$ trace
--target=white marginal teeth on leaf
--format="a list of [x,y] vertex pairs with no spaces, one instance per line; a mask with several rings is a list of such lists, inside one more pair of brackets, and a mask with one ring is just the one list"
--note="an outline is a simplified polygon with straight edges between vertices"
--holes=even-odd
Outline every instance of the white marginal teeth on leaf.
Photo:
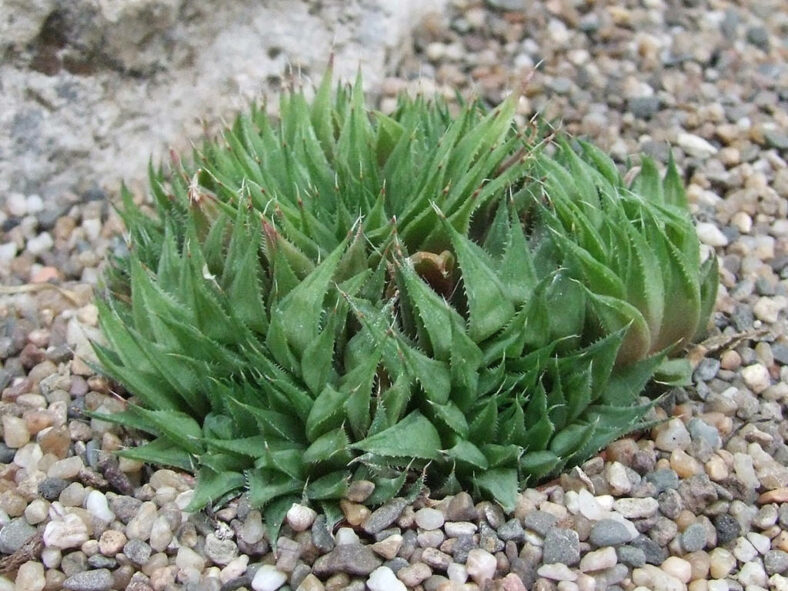
[[[638,399],[648,381],[677,386],[689,380],[689,363],[667,358],[705,329],[717,294],[717,260],[712,251],[701,257],[680,175],[671,157],[662,177],[656,162],[642,157],[638,169],[622,175],[615,163],[591,144],[554,136],[546,125],[515,129],[516,93],[490,112],[471,100],[453,117],[443,100],[402,96],[389,116],[366,109],[361,80],[334,88],[329,70],[309,102],[301,91],[283,93],[275,122],[257,105],[238,117],[219,139],[195,148],[193,161],[175,156],[168,170],[150,165],[151,216],[124,187],[120,210],[128,230],[129,254],[109,261],[105,293],[97,305],[105,343],[93,343],[103,371],[133,395],[123,412],[90,416],[146,434],[148,442],[117,452],[123,458],[175,467],[197,474],[197,486],[186,507],[191,512],[245,493],[274,541],[284,521],[296,532],[311,528],[320,510],[330,528],[343,516],[338,501],[354,493],[353,482],[370,484],[363,502],[373,505],[411,500],[427,485],[435,495],[470,491],[514,510],[518,488],[542,481],[582,462],[622,434],[644,427],[653,402]],[[494,575],[486,555],[469,572],[478,584]],[[251,586],[279,585],[280,573],[269,569]],[[712,247],[723,242],[710,228],[700,225],[701,240]],[[707,154],[710,146],[684,138],[684,144]]]

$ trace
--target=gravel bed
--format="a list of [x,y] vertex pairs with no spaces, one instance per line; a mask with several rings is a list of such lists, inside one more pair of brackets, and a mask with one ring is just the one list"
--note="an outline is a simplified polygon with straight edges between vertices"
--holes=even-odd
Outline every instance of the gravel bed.
[[475,504],[467,492],[443,499],[394,500],[376,510],[364,506],[373,484],[357,482],[341,505],[346,519],[332,532],[312,509],[294,504],[275,544],[268,537],[260,514],[240,498],[214,512],[184,513],[194,488],[192,476],[113,457],[111,451],[137,443],[127,434],[82,414],[85,409],[113,412],[123,408],[123,399],[91,367],[88,339],[99,336],[92,292],[104,256],[124,253],[120,222],[100,190],[45,203],[36,195],[9,194],[0,208],[0,428],[0,591],[217,590],[381,591],[524,590],[788,591],[788,423],[782,417],[788,403],[788,220],[788,74],[785,39],[788,12],[778,0],[740,3],[718,0],[599,2],[490,0],[485,4],[456,0],[448,14],[427,21],[416,33],[414,52],[382,85],[380,107],[388,110],[398,90],[476,94],[491,104],[538,63],[520,106],[523,122],[538,111],[571,133],[590,137],[620,160],[642,151],[665,163],[669,144],[685,177],[701,240],[721,258],[722,280],[711,338],[689,352],[696,367],[693,387],[671,390],[654,413],[664,420],[649,433],[615,442],[601,454],[549,484],[523,491],[512,515],[487,501]]

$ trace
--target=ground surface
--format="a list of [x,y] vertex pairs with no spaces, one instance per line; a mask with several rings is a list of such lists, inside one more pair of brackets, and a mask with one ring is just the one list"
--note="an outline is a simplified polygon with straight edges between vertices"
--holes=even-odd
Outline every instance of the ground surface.
[[259,515],[241,500],[212,515],[182,513],[193,485],[190,476],[113,460],[107,453],[125,443],[108,425],[82,418],[82,408],[112,410],[123,405],[82,360],[97,323],[91,292],[103,256],[122,249],[119,224],[103,194],[63,195],[67,208],[55,212],[34,196],[8,199],[0,216],[0,380],[3,441],[0,456],[0,589],[36,590],[169,589],[339,590],[574,589],[788,590],[788,423],[782,418],[788,404],[788,342],[785,329],[788,288],[788,166],[788,73],[785,42],[788,18],[784,3],[704,1],[626,3],[496,0],[484,5],[456,0],[445,17],[428,20],[415,34],[415,55],[383,82],[382,108],[399,89],[475,92],[495,104],[518,76],[540,63],[521,109],[524,119],[539,110],[573,133],[589,136],[619,159],[644,151],[665,162],[669,142],[686,179],[702,242],[715,249],[723,267],[713,338],[691,354],[697,365],[693,387],[675,391],[659,411],[672,418],[638,440],[624,439],[550,486],[523,491],[515,513],[507,516],[489,502],[475,505],[465,493],[443,500],[421,499],[411,506],[395,502],[371,513],[362,502],[369,491],[360,485],[343,505],[347,526],[333,533],[306,508],[293,509],[273,555]]

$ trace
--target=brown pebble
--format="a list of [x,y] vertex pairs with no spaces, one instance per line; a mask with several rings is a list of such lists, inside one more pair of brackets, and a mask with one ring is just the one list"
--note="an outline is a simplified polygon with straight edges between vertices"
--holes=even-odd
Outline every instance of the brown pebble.
[[695,522],[697,518],[693,512],[686,509],[683,509],[676,518],[675,521],[680,531],[684,531],[684,530]]
[[37,440],[44,454],[52,454],[60,459],[65,458],[68,452],[71,442],[68,428],[64,425],[59,427],[53,427],[39,433]]
[[54,421],[54,418],[50,412],[46,410],[36,410],[27,412],[23,415],[28,431],[34,436],[44,429],[53,425]]
[[780,503],[788,502],[788,487],[781,487],[764,493],[759,496],[758,501],[759,504]]
[[340,502],[340,506],[346,519],[351,526],[359,526],[368,518],[371,513],[370,509],[363,505],[357,503],[353,503],[343,498]]

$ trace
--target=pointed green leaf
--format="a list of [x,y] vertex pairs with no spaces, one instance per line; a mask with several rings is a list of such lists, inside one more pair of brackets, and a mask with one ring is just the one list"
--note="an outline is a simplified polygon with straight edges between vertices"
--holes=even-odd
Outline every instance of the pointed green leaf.
[[436,429],[420,412],[414,411],[396,424],[382,432],[355,443],[351,447],[382,456],[407,456],[426,459],[435,459],[441,446],[440,438]]

